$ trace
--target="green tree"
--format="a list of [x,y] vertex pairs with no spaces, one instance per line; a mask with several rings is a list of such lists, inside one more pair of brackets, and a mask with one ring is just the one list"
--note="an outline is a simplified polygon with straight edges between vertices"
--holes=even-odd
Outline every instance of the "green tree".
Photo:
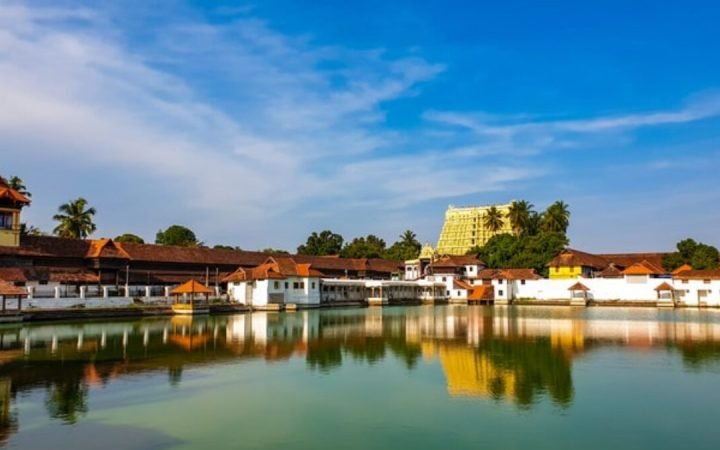
[[44,236],[45,234],[44,232],[37,227],[26,223],[21,223],[20,230],[21,236]]
[[483,218],[484,225],[489,231],[493,233],[497,233],[503,227],[504,221],[504,217],[502,212],[495,206],[491,206]]
[[502,234],[492,237],[478,252],[478,257],[484,261],[489,268],[534,268],[538,274],[547,275],[547,264],[564,248],[568,245],[567,237],[562,233],[550,233],[542,232],[535,235],[527,235],[515,236],[508,234]]
[[96,226],[92,220],[97,211],[93,207],[87,208],[88,203],[86,199],[82,198],[77,199],[62,205],[58,209],[58,214],[54,215],[52,219],[60,223],[54,228],[54,233],[60,237],[67,238],[83,239],[89,236],[96,230]]
[[415,233],[410,230],[406,230],[392,246],[385,251],[384,258],[391,260],[403,261],[418,258],[421,249],[421,245],[417,238]]
[[305,245],[300,245],[297,249],[297,253],[301,255],[317,256],[336,255],[340,253],[342,249],[344,240],[342,236],[329,230],[324,230],[319,233],[313,232],[307,239]]
[[541,225],[541,229],[546,232],[556,232],[565,234],[569,225],[570,213],[568,205],[562,201],[557,201],[548,207],[542,216]]
[[532,227],[532,214],[534,205],[528,201],[522,200],[521,201],[513,202],[508,211],[508,216],[513,230],[517,235],[527,234]]
[[88,411],[87,402],[88,386],[79,379],[70,379],[72,380],[63,381],[53,386],[50,391],[46,400],[46,407],[50,417],[60,419],[69,424],[74,424],[78,420],[79,416],[85,415]]
[[203,244],[199,242],[194,232],[185,226],[177,225],[172,225],[164,231],[161,230],[157,232],[155,242],[156,244],[172,246],[189,247],[199,247]]
[[714,269],[719,266],[720,256],[717,248],[704,244],[699,244],[695,250],[690,261],[690,265],[695,269],[701,270],[706,269]]
[[28,198],[32,198],[32,195],[27,189],[23,181],[20,177],[16,176],[11,176],[7,181],[7,185],[12,189],[23,195]]
[[374,235],[369,235],[366,237],[354,238],[351,242],[344,247],[341,252],[341,256],[347,258],[380,258],[384,255],[386,244],[384,240]]
[[144,244],[145,242],[142,238],[134,234],[130,233],[124,233],[124,234],[117,236],[114,240],[114,241],[122,243],[140,244]]
[[266,248],[262,250],[263,253],[272,254],[276,254],[287,255],[291,254],[289,252],[284,250],[272,248]]
[[665,269],[669,271],[674,270],[684,264],[688,264],[697,270],[708,269],[712,269],[720,267],[720,256],[716,247],[701,243],[689,238],[688,238],[678,242],[676,245],[677,251],[663,256],[662,264]]

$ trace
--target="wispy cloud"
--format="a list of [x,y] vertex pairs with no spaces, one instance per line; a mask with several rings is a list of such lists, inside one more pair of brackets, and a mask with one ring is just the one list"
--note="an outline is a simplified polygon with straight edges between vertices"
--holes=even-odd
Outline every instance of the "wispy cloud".
[[[33,7],[12,3],[0,5],[0,144],[38,161],[55,161],[55,173],[62,172],[62,164],[145,174],[149,199],[158,183],[176,193],[173,208],[207,211],[217,229],[232,230],[240,220],[251,229],[305,205],[308,216],[319,207],[367,204],[371,207],[402,207],[426,200],[498,189],[506,184],[535,174],[521,164],[499,165],[479,185],[454,181],[458,174],[472,175],[464,160],[442,159],[434,148],[425,147],[413,137],[386,129],[383,104],[411,95],[419,85],[432,79],[445,68],[416,56],[391,58],[381,49],[363,50],[313,45],[311,37],[282,35],[261,20],[244,16],[219,25],[192,19],[179,19],[163,25],[142,42],[130,41],[101,10]],[[111,210],[114,193],[95,189],[95,202],[101,202],[100,210]],[[402,146],[413,145],[413,153],[397,152]],[[139,200],[138,211],[149,206]]]

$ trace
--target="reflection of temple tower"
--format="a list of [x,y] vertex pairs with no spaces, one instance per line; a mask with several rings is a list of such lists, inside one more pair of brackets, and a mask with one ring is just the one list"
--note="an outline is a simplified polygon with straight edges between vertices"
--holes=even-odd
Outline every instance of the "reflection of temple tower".
[[11,402],[11,378],[7,377],[0,378],[0,444],[5,443],[10,436],[17,428],[15,419],[11,414],[10,410]]

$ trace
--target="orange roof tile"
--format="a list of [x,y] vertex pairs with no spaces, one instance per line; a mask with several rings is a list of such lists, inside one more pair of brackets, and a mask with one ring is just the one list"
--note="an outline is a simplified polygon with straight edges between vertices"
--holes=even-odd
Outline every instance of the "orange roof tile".
[[672,275],[680,274],[680,273],[689,271],[693,270],[692,266],[691,266],[688,264],[683,264],[677,268],[673,271],[672,270]]
[[24,205],[30,204],[31,202],[28,198],[20,193],[16,190],[9,187],[9,186],[4,178],[0,177],[0,198],[6,198],[17,203]]
[[472,290],[468,296],[468,300],[471,301],[492,300],[494,295],[494,290],[491,286],[483,285],[478,286],[474,286]]
[[720,269],[709,269],[697,270],[689,270],[673,275],[673,279],[688,279],[715,280],[720,279]]
[[171,295],[188,294],[212,294],[213,292],[211,289],[198,282],[194,280],[190,280],[185,283],[173,289],[170,293]]
[[462,280],[454,279],[453,281],[453,285],[454,289],[462,289],[467,290],[469,291],[473,289],[473,286]]
[[557,256],[551,260],[548,266],[553,267],[564,267],[579,266],[588,267],[599,270],[603,269],[608,265],[608,261],[597,255],[592,254],[569,248],[566,248]]
[[590,289],[588,287],[583,284],[579,282],[577,282],[568,288],[568,290],[573,291],[589,291]]
[[667,282],[663,282],[654,289],[657,291],[673,291],[674,289],[674,287],[668,283]]
[[660,275],[665,274],[664,270],[645,260],[633,264],[622,272],[625,275]]
[[28,295],[26,290],[16,286],[12,284],[5,281],[0,281],[0,296],[4,296],[7,297],[11,296],[15,297],[20,296],[26,296]]

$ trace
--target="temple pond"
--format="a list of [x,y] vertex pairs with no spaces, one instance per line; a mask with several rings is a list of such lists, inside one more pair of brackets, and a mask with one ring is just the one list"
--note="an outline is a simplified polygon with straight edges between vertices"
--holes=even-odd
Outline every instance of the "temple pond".
[[200,318],[180,317],[122,321],[94,321],[0,326],[0,447],[24,449],[59,448],[88,449],[215,449],[518,448],[544,449],[720,448],[720,436],[715,429],[720,413],[720,310],[681,310],[543,307],[418,306],[243,314]]

